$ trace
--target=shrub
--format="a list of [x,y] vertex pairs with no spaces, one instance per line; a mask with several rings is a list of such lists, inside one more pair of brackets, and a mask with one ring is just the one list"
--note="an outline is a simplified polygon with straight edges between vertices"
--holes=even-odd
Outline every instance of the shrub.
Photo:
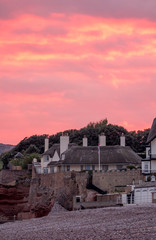
[[15,166],[20,166],[23,168],[21,169],[26,169],[28,168],[28,164],[32,164],[33,159],[36,158],[39,162],[40,160],[40,158],[38,154],[36,153],[31,153],[33,154],[29,154],[21,158],[15,159],[13,159],[10,161],[12,165],[13,164]]
[[132,165],[128,165],[130,166],[127,166],[127,169],[133,170],[131,169],[136,169],[136,167]]

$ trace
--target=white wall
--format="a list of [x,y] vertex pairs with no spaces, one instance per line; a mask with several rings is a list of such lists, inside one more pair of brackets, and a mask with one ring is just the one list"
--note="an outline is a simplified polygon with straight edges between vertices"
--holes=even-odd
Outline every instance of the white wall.
[[83,146],[86,147],[88,146],[88,139],[89,138],[85,137],[83,139]]
[[152,203],[152,192],[155,191],[156,188],[154,187],[150,187],[148,188],[138,188],[134,190],[134,203],[137,204],[148,203]]
[[[142,173],[148,173],[146,174],[150,173],[150,167],[151,169],[150,162],[151,161],[142,161],[141,165],[142,163]],[[149,168],[146,167],[147,165],[148,167]]]
[[108,170],[116,170],[117,168],[117,166],[115,165],[109,165],[108,168]]
[[[41,161],[41,173],[44,173],[44,168],[47,168],[47,165],[52,161],[59,161],[60,159],[58,154],[56,150],[55,151],[53,158],[50,158],[49,154],[48,157],[49,155],[49,161],[47,161],[47,155],[42,156]],[[50,173],[50,168],[48,168],[48,173]],[[55,167],[55,172],[57,172],[56,168]]]
[[126,147],[125,146],[125,136],[120,136],[120,146]]
[[150,153],[149,155],[150,147],[146,147],[146,158],[150,158]]
[[41,172],[41,166],[36,166],[35,169],[37,174],[40,174]]
[[[80,165],[70,165],[70,171],[74,170],[75,171],[81,171],[81,169]],[[67,169],[66,170],[67,172]]]
[[106,136],[104,135],[100,135],[99,138],[99,145],[102,146],[106,146]]
[[49,157],[49,159],[47,162],[47,155],[43,155],[45,156],[42,156],[41,161],[41,173],[44,173],[43,169],[47,167],[47,166],[52,160],[53,159]]
[[122,204],[127,204],[127,195],[128,194],[124,193],[122,195]]
[[156,172],[156,160],[151,160],[151,170],[152,172]]
[[156,137],[151,143],[151,154],[155,154],[156,156]]
[[45,147],[44,152],[46,152],[49,148],[49,138],[46,138],[45,141]]
[[54,157],[53,155],[52,161],[59,161],[60,159],[60,158],[56,150],[55,149]]
[[60,139],[60,155],[68,149],[69,140],[69,136],[61,136]]

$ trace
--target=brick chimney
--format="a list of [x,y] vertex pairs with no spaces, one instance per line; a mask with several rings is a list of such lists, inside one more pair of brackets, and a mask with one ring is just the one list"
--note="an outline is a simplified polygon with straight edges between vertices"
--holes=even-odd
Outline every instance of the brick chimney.
[[84,135],[83,140],[83,147],[87,147],[88,145],[88,137],[87,139],[86,135]]
[[125,137],[123,133],[122,134],[120,137],[120,146],[126,147],[125,146]]
[[69,141],[69,137],[67,132],[65,135],[60,136],[60,155],[68,149]]
[[106,137],[104,133],[101,133],[101,135],[99,135],[99,146],[106,146]]
[[45,139],[45,143],[44,152],[46,152],[49,148],[49,137],[48,135]]

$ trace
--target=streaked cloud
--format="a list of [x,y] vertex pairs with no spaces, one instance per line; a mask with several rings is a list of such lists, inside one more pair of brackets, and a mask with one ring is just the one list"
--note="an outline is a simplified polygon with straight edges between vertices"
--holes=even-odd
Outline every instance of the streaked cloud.
[[46,133],[51,134],[69,128],[79,128],[91,121],[97,121],[107,117],[110,122],[120,124],[131,130],[149,127],[155,114],[155,104],[156,70],[155,66],[156,58],[156,38],[155,1],[136,0],[130,2],[123,0],[98,1],[88,0],[79,1],[63,0],[59,2],[51,0],[17,1],[0,0],[0,64],[0,109],[2,116],[0,120],[1,128],[1,142],[15,143],[28,135]]

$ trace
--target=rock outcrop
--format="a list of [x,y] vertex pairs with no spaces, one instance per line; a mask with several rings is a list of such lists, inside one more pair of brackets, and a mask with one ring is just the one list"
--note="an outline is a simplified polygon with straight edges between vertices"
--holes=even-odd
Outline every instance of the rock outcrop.
[[42,217],[47,215],[51,210],[53,206],[55,201],[68,210],[73,210],[73,197],[80,194],[84,201],[87,197],[88,193],[86,188],[88,176],[88,173],[63,172],[52,174],[33,175],[33,179],[30,175],[30,172],[22,170],[23,171],[18,171],[2,170],[0,173],[0,220],[1,222],[9,220],[18,219],[25,219]]
[[29,194],[29,186],[25,186],[22,184],[18,184],[14,186],[8,186],[0,185],[0,217],[1,219],[12,220],[15,218],[17,218],[19,212],[29,211],[28,210],[28,206],[27,206]]
[[9,220],[22,219],[28,219],[34,217],[39,217],[46,216],[50,211],[54,203],[53,191],[49,191],[49,188],[42,187],[39,183],[39,179],[31,179],[30,173],[27,171],[16,171],[4,170],[0,172],[0,222],[4,222]]

